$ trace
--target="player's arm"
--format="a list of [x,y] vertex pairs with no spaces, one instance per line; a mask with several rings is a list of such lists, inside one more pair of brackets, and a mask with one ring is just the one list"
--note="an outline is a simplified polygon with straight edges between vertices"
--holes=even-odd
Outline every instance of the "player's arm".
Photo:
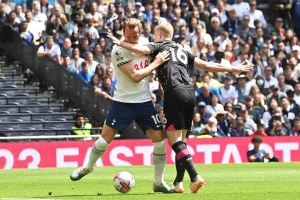
[[118,46],[120,46],[128,50],[137,54],[148,55],[152,53],[149,47],[143,45],[127,43],[128,42],[121,41],[113,36],[111,33],[109,33],[107,34],[108,38],[110,38],[112,42]]
[[209,62],[204,61],[197,57],[195,57],[193,65],[196,67],[197,67],[209,72],[246,72],[250,71],[253,67],[255,65],[251,64],[253,63],[249,64],[243,61],[240,65],[236,66],[225,66],[221,64],[217,63]]
[[149,75],[154,70],[159,66],[169,59],[169,52],[165,51],[163,52],[158,54],[155,59],[150,65],[143,69],[139,70],[135,70],[132,65],[133,64],[129,63],[119,66],[119,69],[128,77],[134,82],[137,83],[139,82]]

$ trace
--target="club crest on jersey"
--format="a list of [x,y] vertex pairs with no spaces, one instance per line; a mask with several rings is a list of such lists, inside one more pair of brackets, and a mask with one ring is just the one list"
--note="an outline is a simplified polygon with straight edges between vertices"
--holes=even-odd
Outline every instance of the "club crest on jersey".
[[123,60],[123,56],[122,58],[121,53],[118,49],[114,54],[116,58],[116,60],[117,62]]

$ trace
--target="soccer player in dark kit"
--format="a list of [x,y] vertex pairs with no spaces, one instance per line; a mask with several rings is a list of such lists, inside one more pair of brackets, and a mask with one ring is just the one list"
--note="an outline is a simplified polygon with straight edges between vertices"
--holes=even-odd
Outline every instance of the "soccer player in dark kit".
[[166,131],[169,145],[170,145],[176,154],[176,168],[177,174],[173,184],[173,188],[176,192],[181,193],[185,192],[182,184],[185,171],[186,169],[191,179],[190,187],[191,193],[197,193],[204,186],[205,182],[203,178],[198,174],[194,166],[191,155],[187,148],[186,141],[186,133],[191,127],[191,123],[196,100],[194,88],[189,82],[189,75],[187,69],[188,65],[194,66],[210,72],[246,72],[252,69],[253,65],[244,63],[237,66],[225,66],[215,63],[206,62],[192,55],[191,53],[184,51],[181,45],[175,43],[172,39],[174,30],[170,23],[162,23],[155,27],[154,34],[154,43],[150,43],[145,45],[132,44],[120,41],[109,33],[108,36],[112,41],[115,44],[131,51],[134,53],[154,56],[165,50],[170,51],[170,59],[157,69],[159,80],[163,87],[165,95],[164,98],[164,110],[166,121]]

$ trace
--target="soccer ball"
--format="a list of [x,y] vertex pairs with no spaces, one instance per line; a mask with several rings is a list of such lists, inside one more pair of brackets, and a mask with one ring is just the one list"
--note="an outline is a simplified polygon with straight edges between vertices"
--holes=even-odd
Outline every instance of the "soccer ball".
[[131,173],[123,171],[116,174],[113,180],[113,184],[116,190],[122,193],[126,193],[130,191],[134,186],[135,185],[135,181],[134,177]]

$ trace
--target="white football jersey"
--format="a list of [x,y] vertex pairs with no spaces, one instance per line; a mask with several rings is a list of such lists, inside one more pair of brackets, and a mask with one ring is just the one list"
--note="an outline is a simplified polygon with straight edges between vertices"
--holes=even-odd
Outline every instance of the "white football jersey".
[[[122,65],[129,63],[135,70],[139,70],[145,68],[150,64],[147,56],[141,55],[137,55],[132,52],[125,49],[116,45],[114,45],[112,52],[112,62],[115,70],[117,82],[116,87],[114,94],[114,100],[119,102],[130,103],[141,103],[151,101],[151,97],[149,87],[149,76],[137,83],[134,82],[122,72],[119,68]],[[148,40],[144,38],[140,38],[139,44],[147,44]]]

